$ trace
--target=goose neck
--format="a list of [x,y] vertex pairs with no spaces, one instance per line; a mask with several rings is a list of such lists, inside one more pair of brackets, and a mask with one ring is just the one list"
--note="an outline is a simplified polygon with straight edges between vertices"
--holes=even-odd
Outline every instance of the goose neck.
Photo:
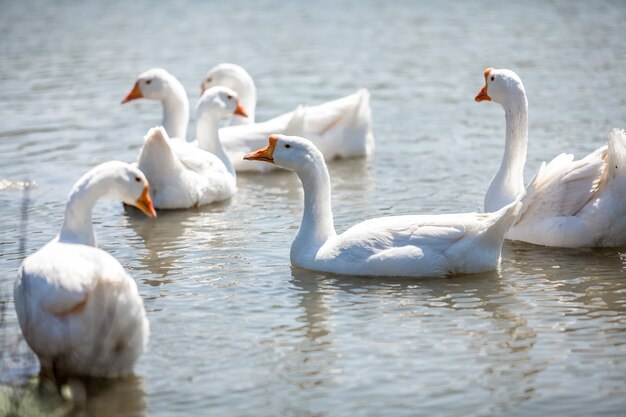
[[329,239],[337,235],[334,228],[331,204],[331,188],[329,175],[325,164],[322,159],[319,164],[309,164],[299,171],[298,175],[302,183],[304,192],[304,211],[300,229],[294,243],[304,247],[318,249]]
[[196,135],[199,147],[202,149],[212,153],[218,157],[224,164],[230,174],[235,178],[236,175],[234,167],[230,159],[226,153],[219,138],[219,117],[208,114],[206,114],[197,119],[196,128]]
[[526,158],[528,138],[527,123],[527,112],[525,108],[517,108],[512,110],[510,109],[505,113],[506,123],[506,129],[505,152],[503,158],[503,166],[507,167],[515,177],[521,177],[523,174],[523,170]]
[[528,119],[527,104],[525,94],[518,94],[504,106],[506,123],[506,134],[504,154],[499,169],[491,183],[485,199],[485,211],[496,211],[514,200],[524,188],[523,172],[527,154],[528,134]]
[[237,92],[241,104],[246,112],[247,117],[237,115],[233,115],[230,119],[230,125],[242,125],[255,123],[255,118],[257,98],[257,94],[256,87],[253,80],[249,76],[245,76],[237,79],[232,85],[226,84],[226,86],[231,88]]
[[255,122],[255,117],[257,97],[256,90],[254,87],[249,87],[241,94],[240,99],[241,103],[247,113],[247,117],[236,116],[236,118],[241,120],[243,124],[250,124]]
[[96,246],[96,240],[92,224],[92,211],[96,202],[105,192],[103,184],[96,181],[92,181],[92,178],[84,178],[77,183],[72,190],[66,204],[64,222],[59,237],[59,241],[67,243],[77,243],[92,246]]
[[188,98],[183,86],[177,82],[172,84],[171,83],[170,94],[166,95],[162,101],[163,107],[163,125],[169,136],[179,138],[185,140],[186,138],[187,126],[189,122],[189,103]]

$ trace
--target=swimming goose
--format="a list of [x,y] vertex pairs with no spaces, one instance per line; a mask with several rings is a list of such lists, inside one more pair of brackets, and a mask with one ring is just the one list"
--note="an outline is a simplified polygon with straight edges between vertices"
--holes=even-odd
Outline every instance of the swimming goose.
[[27,343],[39,358],[42,376],[58,377],[62,375],[78,375],[104,377],[114,377],[131,373],[134,364],[148,343],[149,327],[142,299],[139,294],[135,282],[115,258],[97,247],[91,219],[92,208],[101,197],[109,197],[137,207],[150,217],[156,217],[148,192],[148,182],[141,171],[124,162],[112,161],[97,166],[82,176],[74,186],[67,200],[63,225],[59,234],[39,250],[25,259],[20,267],[14,289],[14,302],[21,330]]
[[296,172],[304,187],[304,212],[300,228],[291,247],[290,258],[293,265],[312,270],[348,275],[395,276],[415,277],[422,276],[441,276],[453,274],[483,272],[495,269],[498,265],[505,232],[516,216],[519,200],[494,213],[474,213],[427,215],[411,215],[376,218],[355,225],[342,234],[336,235],[331,208],[331,194],[329,174],[321,152],[309,141],[303,138],[272,134],[267,147],[246,155],[246,159],[268,162]]
[[[286,120],[290,120],[294,112],[285,113],[272,119],[268,122],[281,120],[280,124],[272,126],[274,130],[269,132],[303,136],[309,139],[319,148],[326,160],[370,155],[374,146],[371,128],[371,110],[369,106],[369,94],[366,89],[361,89],[355,94],[314,106],[306,106],[304,119],[298,133],[293,127],[287,132],[282,127]],[[231,88],[239,94],[240,99],[248,112],[249,118],[240,118],[234,117],[230,119],[231,126],[254,123],[257,97],[256,87],[252,78],[246,70],[235,64],[223,63],[217,65],[208,71],[201,85],[201,92],[214,85],[222,85]],[[258,133],[261,141],[255,149],[262,146],[268,136],[268,129],[264,129]],[[240,132],[249,132],[244,129]]]
[[[196,129],[197,139],[195,145],[179,139],[170,139],[163,127],[152,128],[147,134],[137,160],[137,165],[145,174],[151,183],[151,194],[155,207],[162,209],[175,209],[197,207],[229,199],[237,191],[235,170],[219,139],[218,129],[220,120],[234,114],[242,115],[246,114],[233,90],[223,87],[215,87],[206,91],[197,106],[196,112],[197,120]],[[202,149],[197,148],[199,143]]]
[[227,63],[223,63],[217,65],[208,71],[201,85],[201,94],[209,88],[213,86],[224,86],[236,91],[243,106],[246,109],[247,117],[232,116],[227,123],[231,126],[255,123],[257,95],[256,85],[248,72],[239,65]]
[[[365,156],[372,153],[374,145],[371,124],[371,111],[369,101],[369,93],[363,89],[354,94],[321,105],[308,107],[298,107],[295,111],[283,114],[264,122],[225,127],[220,130],[220,138],[226,152],[232,160],[237,171],[263,171],[276,167],[244,161],[242,157],[247,153],[264,145],[269,135],[276,132],[294,135],[307,135],[320,149],[327,160]],[[160,100],[163,105],[163,125],[170,136],[185,139],[189,116],[189,107],[187,95],[182,85],[173,75],[162,69],[152,69],[140,74],[132,90],[124,99],[122,103],[141,98]],[[254,105],[251,112],[244,106],[250,95],[244,91],[247,96],[242,102],[247,113],[254,115]]]
[[221,137],[220,122],[230,116],[247,117],[247,112],[242,105],[241,101],[235,91],[229,88],[221,86],[217,86],[209,89],[204,92],[196,107],[196,140],[191,143],[197,153],[197,147],[219,157],[230,174],[234,179],[236,175],[235,169],[231,159],[227,154],[222,144]]
[[137,79],[132,89],[122,101],[122,105],[130,101],[142,98],[158,100],[162,103],[163,111],[162,125],[171,138],[179,138],[185,140],[189,121],[189,101],[184,87],[176,78],[164,69],[158,68],[154,68],[140,74]]
[[[623,130],[615,129],[608,135],[608,145],[604,145],[580,160],[575,160],[572,154],[560,154],[547,164],[543,163],[535,177],[528,186],[520,216],[509,230],[507,238],[541,245],[559,247],[614,247],[626,245],[626,135]],[[524,189],[523,172],[526,158],[528,137],[528,107],[525,89],[519,76],[511,70],[489,68],[484,72],[485,84],[476,97],[476,101],[494,101],[505,109],[506,129],[505,150],[502,162],[486,193],[484,205],[486,211],[494,211],[510,203],[520,191]]]

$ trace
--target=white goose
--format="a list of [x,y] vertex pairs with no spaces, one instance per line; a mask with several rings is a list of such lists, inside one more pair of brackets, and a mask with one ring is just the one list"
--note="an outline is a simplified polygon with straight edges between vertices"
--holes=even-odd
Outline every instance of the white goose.
[[[265,122],[223,127],[220,131],[220,137],[226,152],[232,160],[237,171],[260,171],[274,169],[271,165],[246,162],[242,158],[245,154],[264,145],[269,135],[276,132],[288,134],[307,135],[319,148],[327,160],[364,156],[371,154],[374,144],[371,125],[372,125],[368,90],[360,90],[355,94],[317,106],[301,107],[292,112],[283,114]],[[185,139],[189,119],[188,98],[182,85],[173,75],[162,69],[152,69],[140,74],[132,90],[121,103],[144,97],[161,101],[163,105],[163,125],[170,136]],[[250,102],[250,94],[244,90],[247,96],[246,100]]]
[[132,89],[122,101],[123,104],[136,99],[142,98],[158,100],[162,103],[163,111],[162,125],[170,137],[185,140],[189,121],[189,101],[184,87],[175,77],[165,70],[160,68],[154,68],[140,74],[137,79]]
[[[535,177],[528,186],[520,216],[509,230],[507,238],[546,246],[565,247],[613,247],[626,245],[626,133],[622,130],[615,129],[608,135],[608,144],[599,148],[581,160],[575,160],[572,154],[560,154],[547,164],[543,163]],[[488,68],[485,72],[485,85],[476,97],[476,101],[495,101],[505,109],[506,127],[505,151],[501,165],[492,181],[486,194],[484,206],[486,211],[494,211],[511,202],[520,191],[524,189],[523,170],[526,158],[528,135],[528,108],[526,94],[522,81],[512,70]]]
[[112,161],[97,166],[82,176],[72,189],[66,205],[64,222],[60,234],[36,252],[25,259],[20,268],[14,290],[15,307],[22,332],[27,343],[40,359],[41,374],[56,377],[63,375],[79,375],[105,377],[114,377],[131,373],[133,365],[144,349],[148,341],[149,327],[143,304],[134,281],[115,258],[97,247],[91,220],[92,207],[102,197],[111,197],[135,206],[151,217],[156,217],[148,192],[148,182],[141,171],[124,162]]
[[165,130],[161,127],[151,129],[145,137],[144,144],[138,157],[137,164],[151,182],[151,195],[156,208],[171,209],[196,207],[228,199],[237,191],[235,170],[219,139],[218,132],[220,120],[232,114],[246,115],[239,103],[235,92],[225,87],[216,87],[206,91],[197,106],[197,143],[201,145],[202,149],[181,140],[170,140]]
[[[372,130],[371,111],[369,103],[369,92],[365,89],[361,89],[355,94],[314,106],[307,106],[303,108],[302,120],[298,122],[293,121],[294,112],[285,113],[258,125],[258,131],[261,143],[256,144],[255,149],[264,143],[269,133],[293,134],[306,137],[315,144],[327,160],[371,155],[374,145]],[[230,119],[231,126],[255,123],[257,93],[255,83],[247,71],[236,64],[223,63],[217,65],[208,71],[201,85],[201,92],[214,85],[223,85],[236,91],[248,113],[248,118],[234,117]],[[247,138],[251,130],[240,129],[234,131]],[[291,121],[287,129],[287,121]]]
[[373,219],[357,224],[338,236],[335,232],[331,207],[331,194],[329,174],[322,155],[311,142],[303,138],[280,135],[271,135],[268,146],[246,156],[247,159],[274,163],[297,173],[302,183],[304,191],[304,213],[300,228],[292,244],[290,256],[292,264],[307,269],[349,275],[396,276],[442,276],[451,274],[485,272],[495,269],[498,265],[505,232],[516,217],[519,200],[494,213],[476,213],[397,216]]
[[233,116],[228,121],[230,126],[255,123],[256,108],[257,100],[257,92],[255,83],[249,73],[239,65],[227,63],[223,63],[217,65],[208,71],[201,85],[201,94],[209,88],[213,86],[224,86],[232,89],[237,93],[241,102],[247,113],[248,117],[243,117]]

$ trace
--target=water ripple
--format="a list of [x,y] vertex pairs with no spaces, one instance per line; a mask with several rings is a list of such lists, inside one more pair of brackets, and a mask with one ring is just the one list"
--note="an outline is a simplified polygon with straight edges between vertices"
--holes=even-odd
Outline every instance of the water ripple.
[[[486,66],[512,67],[524,78],[530,105],[530,138],[525,175],[529,179],[542,162],[566,150],[582,157],[602,144],[611,127],[624,127],[626,45],[623,40],[624,4],[609,0],[590,3],[566,1],[485,4],[477,0],[461,3],[367,0],[356,7],[349,1],[228,3],[119,1],[57,4],[54,8],[38,0],[6,3],[0,18],[3,35],[0,65],[0,154],[4,155],[0,170],[0,289],[0,411],[14,387],[29,400],[44,402],[26,380],[38,370],[34,358],[21,338],[10,291],[21,260],[51,239],[60,229],[65,199],[73,182],[93,165],[111,159],[134,161],[146,130],[160,122],[160,105],[149,101],[119,105],[139,71],[162,65],[180,78],[195,106],[198,81],[208,68],[220,61],[240,62],[256,78],[259,98],[258,116],[261,121],[303,103],[314,104],[366,87],[371,91],[376,145],[374,158],[330,163],[335,221],[338,232],[372,216],[478,210],[502,154],[505,122],[498,106],[473,102]],[[626,393],[626,251],[622,250],[560,250],[506,242],[498,272],[445,279],[375,279],[322,274],[289,267],[289,248],[302,216],[302,191],[297,177],[288,171],[259,176],[239,175],[239,192],[230,202],[195,210],[162,212],[155,221],[114,201],[99,202],[93,216],[100,246],[115,256],[136,280],[152,325],[150,348],[137,364],[138,377],[107,384],[85,384],[85,415],[291,415],[295,416],[446,415],[453,416],[618,415],[624,412]],[[22,192],[29,185],[27,224],[22,225]],[[162,29],[149,31],[140,21]],[[20,249],[23,225],[28,233]]]

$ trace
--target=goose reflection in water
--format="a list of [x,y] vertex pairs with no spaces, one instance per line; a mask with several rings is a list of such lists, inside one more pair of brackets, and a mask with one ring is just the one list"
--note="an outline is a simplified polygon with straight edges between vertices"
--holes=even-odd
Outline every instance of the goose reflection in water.
[[[132,209],[127,209],[127,224],[142,240],[135,245],[148,251],[137,257],[142,269],[153,275],[146,283],[157,286],[194,273],[190,265],[197,269],[197,274],[202,275],[206,268],[213,268],[228,260],[229,252],[236,250],[245,250],[245,242],[232,242],[234,231],[243,226],[237,217],[230,214],[232,202],[228,201],[190,210],[175,210],[159,211],[159,221],[151,224],[142,220]],[[198,261],[204,267],[198,268]]]
[[[344,342],[342,335],[347,331],[363,342],[352,348],[353,355],[367,355],[376,366],[388,369],[388,375],[379,375],[380,378],[406,379],[407,390],[420,393],[424,384],[435,384],[452,395],[458,395],[460,405],[466,392],[460,388],[471,384],[494,393],[493,399],[502,398],[493,406],[504,410],[511,401],[520,402],[530,399],[537,388],[537,376],[545,367],[545,362],[534,357],[532,352],[538,336],[522,313],[532,307],[516,296],[515,290],[502,280],[499,272],[462,276],[451,279],[443,278],[423,279],[355,277],[320,273],[292,267],[291,283],[298,295],[303,313],[299,318],[304,324],[292,356],[282,371],[285,379],[295,381],[301,389],[322,396],[330,393],[321,387],[338,383],[343,373],[350,375],[355,372],[349,356],[337,354]],[[466,356],[466,365],[447,361],[449,354]],[[334,322],[340,309],[342,322]],[[427,354],[433,349],[439,351],[438,355]]]
[[314,393],[333,383],[336,374],[339,370],[336,363],[339,356],[333,349],[333,340],[331,327],[328,321],[332,316],[332,312],[326,303],[326,298],[332,296],[332,290],[329,292],[324,280],[324,275],[317,272],[291,267],[291,273],[292,277],[290,281],[293,290],[297,292],[298,306],[301,312],[296,318],[297,328],[293,330],[296,334],[291,353],[285,358],[283,366],[280,371],[280,377],[304,391],[310,391]]

